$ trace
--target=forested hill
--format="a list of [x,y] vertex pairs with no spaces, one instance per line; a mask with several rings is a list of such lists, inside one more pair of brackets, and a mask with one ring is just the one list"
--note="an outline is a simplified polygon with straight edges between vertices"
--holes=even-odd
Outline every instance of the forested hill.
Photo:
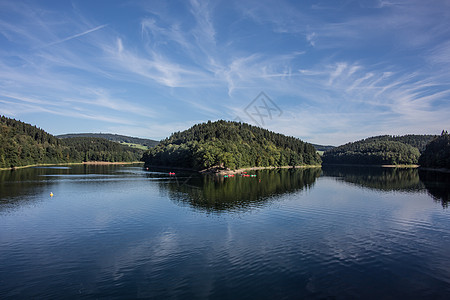
[[80,133],[76,134],[69,134],[59,135],[55,137],[66,139],[64,138],[77,138],[82,137],[99,138],[103,138],[115,142],[131,145],[141,145],[147,148],[155,147],[159,142],[159,141],[148,139],[144,139],[140,138],[121,135],[104,133]]
[[419,160],[419,164],[423,167],[434,168],[441,168],[450,169],[450,136],[447,131],[443,131],[440,136],[432,141],[427,145],[425,150],[422,154]]
[[411,135],[397,136],[385,135],[372,137],[368,138],[362,141],[369,143],[370,142],[387,141],[391,141],[400,142],[404,144],[409,145],[416,148],[422,153],[425,149],[426,145],[435,138],[436,138],[436,135],[415,135],[409,134]]
[[214,167],[234,169],[249,167],[315,165],[320,164],[321,160],[313,145],[304,142],[294,137],[290,137],[244,123],[219,120],[195,125],[186,131],[173,133],[169,138],[162,140],[160,144],[145,153],[143,159],[147,165],[169,166],[202,169]]
[[322,158],[324,164],[351,164],[374,165],[408,165],[417,164],[421,153],[427,144],[437,136],[430,135],[416,135],[394,136],[385,135],[381,136],[373,137],[350,143],[334,148],[325,152]]
[[104,161],[115,162],[138,161],[142,156],[143,151],[118,144],[104,139],[92,138],[60,139],[35,126],[13,119],[1,116],[0,121],[0,168],[10,168],[29,165],[40,164],[68,163],[88,161]]

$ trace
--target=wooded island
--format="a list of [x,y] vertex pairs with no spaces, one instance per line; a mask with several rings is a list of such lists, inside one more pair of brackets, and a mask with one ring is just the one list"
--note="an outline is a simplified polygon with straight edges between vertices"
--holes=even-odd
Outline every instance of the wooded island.
[[271,167],[313,165],[321,165],[321,159],[313,145],[304,142],[299,139],[272,132],[262,128],[243,123],[219,120],[221,121],[198,124],[185,131],[173,133],[170,137],[162,141],[155,147],[144,153],[143,160],[146,166],[167,166],[180,167],[201,170],[210,168],[227,169],[237,169],[249,167]]

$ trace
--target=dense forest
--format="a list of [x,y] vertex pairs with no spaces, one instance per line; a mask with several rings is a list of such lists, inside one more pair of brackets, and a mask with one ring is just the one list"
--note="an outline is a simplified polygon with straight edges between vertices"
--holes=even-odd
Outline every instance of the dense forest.
[[137,161],[141,158],[143,151],[118,144],[104,139],[96,138],[85,138],[59,139],[41,129],[26,123],[2,116],[0,119],[0,168],[11,168],[22,166],[37,164],[70,163],[88,161],[106,161],[110,162]]
[[340,146],[332,149],[325,152],[322,158],[324,164],[351,164],[374,165],[406,165],[417,164],[421,153],[425,147],[435,136],[429,135],[416,135],[394,136],[385,135],[383,136],[373,137]]
[[416,148],[422,153],[425,149],[426,145],[435,138],[436,138],[436,135],[414,135],[410,134],[410,135],[397,136],[387,135],[377,136],[368,138],[363,141],[369,142],[388,141],[390,141],[399,142]]
[[443,168],[450,169],[450,136],[447,131],[443,131],[440,136],[431,141],[426,147],[419,160],[419,164],[423,167],[434,168]]
[[61,139],[70,138],[78,138],[82,137],[97,138],[103,138],[107,140],[120,143],[128,144],[141,145],[146,147],[144,148],[150,148],[155,146],[160,142],[153,140],[127,136],[115,134],[101,133],[80,133],[76,134],[67,134],[55,136],[58,138],[63,138]]
[[317,165],[321,163],[320,157],[313,146],[298,139],[269,131],[265,129],[244,123],[219,120],[215,122],[209,122],[195,125],[186,131],[173,133],[170,137],[161,141],[159,145],[144,153],[143,160],[146,165],[180,167],[198,169],[205,169],[213,167],[236,169],[246,167]]

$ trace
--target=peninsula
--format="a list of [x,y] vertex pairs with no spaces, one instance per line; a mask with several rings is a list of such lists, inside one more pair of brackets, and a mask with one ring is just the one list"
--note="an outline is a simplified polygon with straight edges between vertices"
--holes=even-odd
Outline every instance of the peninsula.
[[257,167],[312,166],[321,164],[321,159],[313,145],[302,141],[297,138],[287,136],[244,123],[220,120],[221,121],[203,123],[195,125],[189,129],[181,132],[175,132],[169,137],[163,140],[155,147],[144,153],[143,160],[146,166],[182,167],[197,170],[232,170]]

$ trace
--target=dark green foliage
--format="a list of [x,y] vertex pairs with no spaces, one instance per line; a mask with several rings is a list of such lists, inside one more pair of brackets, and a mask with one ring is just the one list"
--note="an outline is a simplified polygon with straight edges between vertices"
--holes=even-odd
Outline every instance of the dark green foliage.
[[134,161],[138,161],[142,156],[143,151],[118,144],[102,138],[76,137],[78,138],[69,138],[62,140],[63,144],[69,147],[71,152],[77,155],[77,160],[86,161],[100,161],[111,162]]
[[416,148],[422,153],[425,149],[426,145],[436,137],[435,135],[410,135],[398,136],[385,135],[381,136],[371,137],[364,140],[364,141],[368,142],[387,141],[392,141],[399,142],[412,146]]
[[39,164],[67,163],[87,161],[107,161],[111,162],[132,161],[138,161],[142,155],[142,150],[135,149],[102,139],[95,138],[59,139],[39,128],[7,117],[1,116],[0,121],[0,168],[9,168],[28,165]]
[[121,143],[129,143],[141,145],[145,146],[149,148],[156,146],[159,142],[154,140],[148,139],[144,139],[140,138],[121,135],[114,134],[96,133],[82,133],[78,134],[69,134],[59,135],[55,137],[63,139],[70,138],[88,137],[91,138],[102,138],[106,139],[110,141]]
[[439,168],[445,168],[450,169],[450,136],[447,131],[443,131],[441,135],[433,140],[427,145],[425,150],[420,157],[419,163],[422,167]]
[[322,158],[324,164],[347,164],[370,165],[404,165],[417,164],[420,153],[418,149],[410,145],[398,141],[394,141],[387,139],[380,139],[370,138],[368,139],[346,144],[335,148],[325,152]]
[[159,145],[146,152],[143,157],[143,161],[148,165],[172,166],[199,169],[204,169],[212,167],[220,167],[232,169],[257,166],[263,167],[270,166],[279,166],[314,165],[322,163],[320,157],[313,146],[300,140],[243,123],[226,121],[220,121],[198,124],[185,131],[173,133],[170,137],[161,141]]

